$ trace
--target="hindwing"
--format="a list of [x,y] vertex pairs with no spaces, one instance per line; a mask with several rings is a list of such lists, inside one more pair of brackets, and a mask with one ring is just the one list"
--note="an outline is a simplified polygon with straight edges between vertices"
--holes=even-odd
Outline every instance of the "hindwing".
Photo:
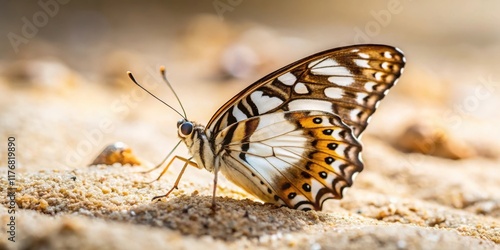
[[272,113],[250,118],[233,124],[221,131],[215,139],[216,153],[223,163],[221,170],[226,177],[250,193],[265,201],[303,210],[321,210],[323,202],[328,199],[334,198],[341,199],[345,188],[351,186],[354,178],[362,169],[363,165],[359,157],[361,146],[358,140],[353,136],[351,128],[342,122],[339,116],[327,112],[319,111],[287,111]]

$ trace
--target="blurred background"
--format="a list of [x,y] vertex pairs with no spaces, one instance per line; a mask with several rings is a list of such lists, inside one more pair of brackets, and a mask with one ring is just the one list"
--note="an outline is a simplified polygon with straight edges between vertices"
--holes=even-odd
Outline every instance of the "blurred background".
[[[500,1],[422,1],[400,0],[374,1],[257,1],[235,0],[191,1],[119,1],[40,0],[36,1],[1,1],[0,6],[0,98],[0,133],[2,137],[15,136],[18,142],[20,169],[73,168],[89,164],[106,145],[123,140],[147,164],[155,164],[164,158],[177,140],[176,122],[180,117],[136,87],[127,77],[126,71],[131,70],[139,81],[155,94],[173,106],[178,105],[169,89],[160,80],[159,65],[165,65],[169,79],[182,100],[189,118],[205,124],[220,106],[246,86],[277,69],[313,53],[340,46],[364,43],[388,44],[400,48],[406,54],[407,64],[402,77],[375,114],[363,140],[369,146],[371,140],[380,140],[402,153],[425,154],[453,160],[473,158],[497,159],[500,154],[499,110],[500,76],[498,69],[500,58]],[[418,161],[418,157],[410,157],[402,162]],[[179,155],[187,153],[182,146]],[[1,165],[6,164],[3,152]]]

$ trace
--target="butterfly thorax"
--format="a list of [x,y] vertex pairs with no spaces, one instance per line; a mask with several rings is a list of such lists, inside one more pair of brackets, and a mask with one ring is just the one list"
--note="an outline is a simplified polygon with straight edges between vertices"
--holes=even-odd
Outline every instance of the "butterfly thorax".
[[204,168],[212,173],[214,170],[214,162],[211,160],[214,159],[214,152],[210,145],[209,140],[205,131],[205,126],[194,122],[183,120],[178,121],[178,135],[188,148],[190,154],[197,163],[199,168]]

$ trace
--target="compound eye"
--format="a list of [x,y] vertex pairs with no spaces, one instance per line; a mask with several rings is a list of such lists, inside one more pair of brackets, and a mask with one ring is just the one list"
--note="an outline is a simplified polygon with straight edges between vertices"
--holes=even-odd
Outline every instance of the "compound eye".
[[185,137],[191,134],[193,130],[193,124],[190,122],[183,122],[179,128],[179,132],[180,136]]
[[183,119],[179,119],[181,120],[178,120],[177,125],[178,128],[185,122],[187,121]]

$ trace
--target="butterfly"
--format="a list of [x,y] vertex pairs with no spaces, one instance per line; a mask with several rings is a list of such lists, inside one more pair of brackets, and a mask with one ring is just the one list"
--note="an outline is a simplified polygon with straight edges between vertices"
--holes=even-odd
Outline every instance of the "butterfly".
[[[402,74],[406,59],[399,49],[390,46],[369,44],[341,47],[321,52],[299,60],[268,75],[250,85],[223,105],[213,116],[206,126],[187,119],[184,109],[182,114],[166,104],[184,118],[177,122],[178,135],[181,139],[174,149],[183,141],[192,157],[188,158],[174,156],[157,179],[163,175],[175,159],[186,162],[173,187],[167,194],[154,197],[153,200],[168,196],[177,186],[184,171],[188,165],[214,172],[213,205],[214,209],[218,175],[219,171],[229,180],[264,202],[301,210],[321,210],[324,202],[329,199],[341,199],[346,189],[352,185],[357,174],[363,170],[360,137],[380,102]],[[178,99],[166,77],[165,69],[162,68],[163,78]],[[148,92],[134,78],[129,71],[129,76],[135,83]]]

